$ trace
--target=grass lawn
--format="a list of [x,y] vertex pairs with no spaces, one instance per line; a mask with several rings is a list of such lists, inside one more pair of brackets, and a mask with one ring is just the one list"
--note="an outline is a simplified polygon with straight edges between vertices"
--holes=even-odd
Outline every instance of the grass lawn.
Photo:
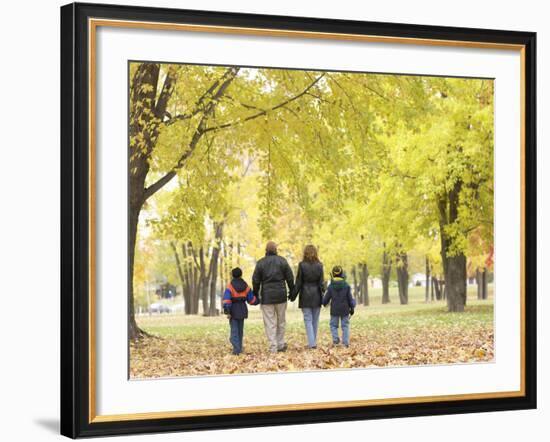
[[410,365],[485,362],[493,360],[493,306],[492,285],[489,285],[489,300],[476,300],[475,286],[469,288],[467,305],[464,313],[447,313],[445,301],[424,303],[424,287],[409,288],[409,305],[399,305],[396,287],[390,291],[391,304],[381,305],[381,289],[371,289],[371,306],[358,306],[351,320],[351,344],[349,348],[332,345],[329,327],[329,308],[322,309],[319,327],[318,346],[316,350],[307,349],[301,310],[297,309],[297,302],[288,304],[286,338],[289,348],[286,353],[269,354],[259,306],[249,307],[249,317],[245,322],[244,353],[238,357],[230,354],[231,347],[228,340],[229,328],[226,317],[185,316],[180,314],[142,315],[137,317],[138,325],[153,336],[131,344],[130,367],[131,377],[135,378],[285,371],[377,367]]

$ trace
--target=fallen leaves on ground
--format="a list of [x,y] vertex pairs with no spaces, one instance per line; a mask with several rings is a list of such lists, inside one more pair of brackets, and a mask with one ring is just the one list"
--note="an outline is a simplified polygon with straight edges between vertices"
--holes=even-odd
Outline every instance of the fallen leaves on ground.
[[290,312],[287,319],[288,351],[274,354],[269,353],[261,319],[257,311],[245,324],[244,353],[238,356],[232,355],[229,340],[229,328],[225,318],[186,318],[181,325],[172,325],[173,317],[149,320],[153,325],[146,329],[157,336],[144,338],[130,344],[130,372],[132,378],[149,378],[182,376],[317,370],[485,362],[494,359],[494,342],[492,318],[492,305],[480,313],[448,314],[442,310],[414,311],[384,315],[374,315],[360,308],[351,321],[351,343],[349,348],[332,345],[326,312],[324,312],[319,326],[318,349],[307,349],[301,314]]

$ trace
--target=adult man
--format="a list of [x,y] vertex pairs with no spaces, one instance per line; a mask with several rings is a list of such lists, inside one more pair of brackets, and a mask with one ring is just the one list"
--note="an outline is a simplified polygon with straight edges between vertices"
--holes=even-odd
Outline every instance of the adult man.
[[287,305],[287,285],[291,294],[294,290],[294,282],[293,273],[286,259],[277,255],[277,246],[273,241],[269,241],[266,245],[266,255],[257,262],[252,279],[254,293],[259,295],[264,324],[265,331],[269,344],[269,348],[272,353],[279,351],[284,351],[288,348],[284,338],[285,330],[285,317]]

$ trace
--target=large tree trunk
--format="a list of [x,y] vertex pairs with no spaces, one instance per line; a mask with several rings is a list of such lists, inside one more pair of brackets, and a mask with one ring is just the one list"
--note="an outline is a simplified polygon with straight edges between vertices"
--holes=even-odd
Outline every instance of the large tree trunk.
[[364,291],[364,287],[362,281],[362,271],[363,273],[362,266],[361,262],[358,266],[358,270],[359,288],[357,301],[358,305],[363,303]]
[[447,290],[446,294],[447,298],[447,303],[449,312],[463,312],[466,302],[466,280],[467,276],[466,267],[466,257],[462,254],[448,258],[448,267],[446,279],[446,286]]
[[181,245],[181,249],[184,262],[184,265],[183,265],[186,278],[187,286],[188,305],[185,308],[185,314],[194,314],[194,303],[193,299],[194,293],[194,280],[192,270],[192,264],[190,259],[188,250],[187,243],[183,242]]
[[219,310],[217,309],[216,296],[216,286],[218,274],[218,260],[220,252],[221,241],[223,233],[223,223],[214,223],[215,231],[215,240],[211,255],[210,268],[209,275],[210,273],[210,303],[209,316],[215,316],[219,314]]
[[200,289],[200,276],[198,268],[196,266],[192,266],[191,273],[192,271],[193,279],[192,302],[192,314],[199,314]]
[[448,194],[441,196],[438,201],[440,233],[441,243],[441,255],[444,272],[444,298],[447,298],[448,312],[463,312],[466,301],[467,289],[466,280],[467,276],[466,267],[466,258],[463,252],[458,252],[453,249],[453,239],[447,232],[447,226],[451,225],[457,221],[458,215],[460,193],[462,186],[462,182],[457,180]]
[[190,242],[186,244],[182,244],[182,250],[186,260],[186,271],[189,283],[189,314],[198,314],[198,292],[197,271],[195,265],[193,264],[194,260],[192,253],[191,243]]
[[199,314],[199,303],[201,299],[201,267],[197,257],[197,254],[194,247],[193,248],[193,244],[190,240],[187,244],[188,254],[193,259],[189,259],[189,273],[192,277],[192,288],[191,292],[192,294],[191,299],[192,307],[192,314],[197,315]]
[[185,288],[186,290],[184,296],[184,311],[186,315],[193,314],[192,285],[192,275],[190,271],[190,264],[188,255],[187,250],[187,246],[184,242],[181,244],[181,248],[183,263],[183,271],[185,278]]
[[170,244],[173,250],[176,262],[176,265],[181,284],[182,290],[182,294],[184,302],[184,310],[185,314],[189,314],[190,305],[189,290],[189,286],[186,273],[181,261],[179,255],[177,248],[177,244],[171,240]]
[[442,294],[440,281],[437,276],[432,276],[432,286],[435,290],[435,296],[438,301],[442,299]]
[[226,245],[224,241],[222,241],[222,248],[220,252],[220,265],[219,263],[220,271],[220,292],[223,296],[224,291],[227,285],[227,278],[228,272],[226,260],[227,260],[227,256]]
[[488,299],[488,273],[487,268],[483,268],[483,271],[479,271],[479,268],[476,272],[477,289],[478,299],[483,300]]
[[406,253],[400,253],[398,257],[399,262],[396,268],[397,275],[399,296],[400,300],[400,304],[404,305],[408,304],[408,285],[409,281],[408,266],[408,258]]
[[359,291],[359,287],[357,275],[357,270],[355,265],[353,266],[352,267],[352,274],[354,291],[353,291],[355,299],[359,299],[360,294]]
[[368,272],[368,268],[366,263],[362,263],[361,265],[360,263],[361,269],[361,283],[362,301],[363,305],[368,306],[369,304],[369,297],[368,278],[369,274]]
[[430,281],[430,266],[429,259],[426,255],[425,262],[425,274],[426,278],[425,287],[425,302],[428,303],[430,299],[429,297]]
[[382,304],[390,303],[389,288],[389,284],[391,272],[391,265],[392,267],[391,261],[386,251],[383,252],[382,273]]
[[216,296],[216,291],[218,267],[219,248],[214,248],[212,255],[210,264],[211,268],[210,286],[209,291],[210,295],[208,316],[216,316],[220,313],[217,307]]
[[199,250],[199,270],[200,274],[199,278],[199,284],[200,298],[202,302],[202,307],[203,315],[208,315],[209,311],[208,281],[209,281],[208,275],[206,271],[206,264],[204,248],[202,245]]
[[479,269],[480,268],[476,268],[475,278],[476,282],[477,292],[477,298],[478,300],[483,299],[482,296],[482,275]]
[[129,238],[128,236],[129,247],[128,289],[128,312],[129,316],[128,321],[128,334],[130,340],[135,340],[147,334],[138,327],[135,319],[134,302],[134,283],[133,279],[134,271],[135,243],[136,245],[137,228],[139,213],[139,209],[130,207],[129,220]]

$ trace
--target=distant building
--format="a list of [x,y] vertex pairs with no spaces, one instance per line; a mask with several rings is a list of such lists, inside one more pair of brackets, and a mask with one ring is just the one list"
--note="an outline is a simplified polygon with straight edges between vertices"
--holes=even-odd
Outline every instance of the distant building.
[[370,287],[373,288],[382,288],[382,280],[379,278],[370,278]]
[[420,286],[425,287],[426,285],[426,275],[423,273],[414,273],[410,278],[410,286]]

